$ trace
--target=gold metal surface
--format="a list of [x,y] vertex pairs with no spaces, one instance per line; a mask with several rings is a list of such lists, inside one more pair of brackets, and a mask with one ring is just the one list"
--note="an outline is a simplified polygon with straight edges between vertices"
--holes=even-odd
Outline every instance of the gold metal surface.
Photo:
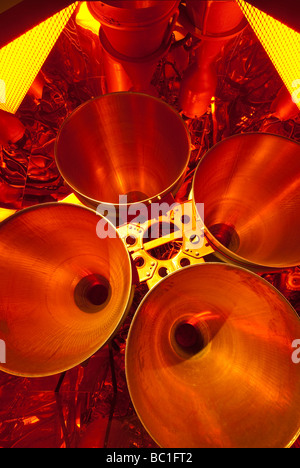
[[105,95],[83,104],[64,123],[59,133],[56,144],[56,161],[61,174],[69,185],[88,206],[96,207],[101,203],[108,206],[120,204],[119,196],[127,194],[129,205],[139,202],[157,201],[168,193],[177,191],[183,179],[190,155],[191,146],[189,133],[183,120],[177,112],[161,100],[144,94],[125,92]]
[[296,142],[280,136],[261,133],[249,133],[236,135],[220,142],[205,155],[199,165],[195,175],[193,186],[193,198],[196,203],[205,203],[205,231],[207,238],[222,260],[243,265],[248,269],[253,269],[261,272],[300,265],[300,244],[299,240],[300,224],[300,144]]
[[[150,289],[158,283],[163,277],[184,267],[192,264],[205,263],[204,258],[208,255],[214,253],[214,249],[209,245],[204,237],[203,231],[204,229],[203,222],[197,214],[193,206],[193,202],[189,201],[177,206],[163,214],[157,219],[152,219],[142,224],[129,224],[118,228],[118,232],[120,236],[124,241],[131,256],[136,266],[140,282],[146,282]],[[158,259],[152,254],[151,250],[173,242],[178,242],[179,250],[174,256],[164,259]],[[148,231],[159,222],[167,226],[165,235],[150,240],[145,237]],[[182,216],[187,216],[189,220],[187,224],[182,223]],[[172,233],[172,226],[174,230]]]
[[150,291],[141,304],[132,323],[127,344],[126,363],[128,387],[136,410],[143,424],[152,437],[163,448],[191,448],[195,447],[212,448],[274,448],[289,447],[298,436],[300,425],[300,368],[292,362],[292,343],[300,334],[300,320],[290,305],[277,290],[260,277],[242,268],[224,264],[207,263],[187,267],[165,278]]
[[6,343],[7,362],[0,367],[5,372],[22,376],[35,377],[56,374],[76,366],[89,358],[109,340],[121,324],[126,314],[132,295],[132,275],[130,258],[123,242],[118,235],[112,239],[99,239],[96,234],[96,226],[101,217],[88,208],[67,204],[45,204],[21,211],[9,218],[0,225],[0,292],[1,296],[0,317],[0,339]]

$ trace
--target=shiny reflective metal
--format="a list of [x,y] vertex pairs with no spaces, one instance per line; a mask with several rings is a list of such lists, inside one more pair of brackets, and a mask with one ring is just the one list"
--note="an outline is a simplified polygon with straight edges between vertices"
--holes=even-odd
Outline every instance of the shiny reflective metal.
[[149,56],[155,53],[163,44],[169,42],[179,14],[178,7],[181,0],[106,0],[101,2],[97,1],[88,2],[88,7],[91,13],[100,23],[111,45],[118,53],[131,58],[139,58]]
[[65,121],[58,135],[55,151],[57,165],[64,179],[85,204],[95,208],[101,203],[108,206],[119,204],[119,196],[127,194],[129,205],[139,202],[147,203],[159,200],[170,192],[175,193],[179,188],[185,174],[190,155],[191,145],[189,132],[182,118],[173,108],[159,99],[145,94],[125,92],[105,95],[83,104]]
[[227,41],[233,38],[242,32],[247,27],[248,23],[239,5],[234,2],[223,0],[218,2],[205,0],[199,2],[199,0],[186,0],[186,7],[183,3],[180,7],[180,16],[179,21],[192,35],[202,40],[223,41]]
[[189,67],[185,70],[181,84],[179,96],[179,104],[184,115],[190,118],[194,118],[201,117],[208,109],[211,104],[212,99],[215,95],[218,81],[216,62],[225,46],[234,37],[241,33],[248,23],[239,6],[236,2],[228,1],[212,1],[186,0],[186,6],[182,3],[180,7],[180,15],[178,21],[187,32],[188,32],[195,38],[201,39],[200,46],[196,47],[194,59]]
[[[18,142],[24,135],[26,130],[24,126],[18,118],[13,114],[0,109],[0,145],[6,146],[7,145]],[[1,86],[1,79],[0,84]],[[1,98],[0,101],[1,104]],[[1,91],[0,94],[1,96]]]
[[147,431],[160,446],[166,448],[279,448],[291,446],[300,432],[300,369],[292,361],[292,341],[300,335],[300,321],[296,313],[280,293],[262,278],[244,269],[232,265],[207,263],[187,267],[166,277],[150,291],[141,304],[132,323],[127,344],[126,357],[127,380],[131,397],[136,410]]
[[109,93],[126,91],[130,91],[148,94],[152,95],[156,97],[158,94],[156,88],[150,83],[160,60],[168,54],[172,43],[172,36],[168,43],[164,42],[159,49],[152,54],[145,57],[137,58],[126,57],[112,47],[107,38],[101,26],[99,35],[101,44],[103,51],[103,62],[105,74],[107,89]]
[[209,151],[200,162],[195,175],[193,185],[193,198],[195,203],[205,203],[205,235],[219,258],[226,261],[243,265],[248,269],[261,272],[300,265],[300,244],[299,240],[300,224],[300,144],[281,136],[261,133],[247,133],[234,136],[220,142]]
[[[88,208],[66,204],[45,204],[21,211],[9,218],[0,225],[0,292],[1,296],[0,317],[0,339],[6,343],[6,363],[0,366],[1,371],[21,376],[34,377],[57,374],[84,362],[109,341],[123,322],[132,298],[132,277],[131,262],[126,247],[117,234],[115,238],[101,239],[96,236],[96,226],[101,217]],[[116,229],[108,223],[111,230]]]

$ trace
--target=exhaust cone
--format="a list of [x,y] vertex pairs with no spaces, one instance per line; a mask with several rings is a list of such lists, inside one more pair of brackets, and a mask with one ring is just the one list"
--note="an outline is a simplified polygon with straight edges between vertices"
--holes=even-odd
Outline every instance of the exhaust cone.
[[277,135],[257,133],[237,135],[219,143],[206,154],[200,163],[194,178],[193,191],[194,203],[205,203],[205,215],[206,237],[216,250],[218,256],[223,260],[244,265],[248,268],[261,271],[275,270],[279,268],[292,267],[300,264],[300,245],[299,241],[300,223],[300,147],[298,143]]
[[126,357],[127,381],[133,403],[142,423],[155,441],[163,448],[280,448],[292,446],[300,431],[300,371],[292,361],[292,342],[300,336],[300,321],[293,309],[278,291],[260,277],[244,269],[230,265],[206,263],[187,267],[168,276],[153,288],[141,304],[132,323],[127,344]]
[[62,204],[46,204],[22,211],[3,222],[0,227],[0,255],[1,261],[0,284],[1,301],[0,316],[0,339],[6,343],[6,364],[1,364],[0,369],[5,372],[21,376],[34,377],[52,375],[65,371],[85,361],[103,346],[110,339],[122,322],[130,301],[132,287],[131,278],[131,265],[128,253],[120,237],[99,239],[96,234],[96,226],[101,217],[86,208],[74,205]]
[[123,92],[105,95],[88,102],[79,108],[66,120],[61,129],[56,142],[56,163],[63,177],[85,204],[95,208],[99,205],[119,205],[119,196],[126,195],[128,205],[138,202],[147,202],[157,200],[170,192],[175,193],[183,180],[190,154],[190,136],[184,122],[175,110],[159,99],[144,94]]

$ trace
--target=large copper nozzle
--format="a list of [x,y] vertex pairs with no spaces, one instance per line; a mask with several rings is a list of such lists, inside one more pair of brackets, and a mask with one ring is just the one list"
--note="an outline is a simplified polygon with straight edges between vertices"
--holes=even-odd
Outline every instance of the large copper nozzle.
[[[1,261],[0,282],[1,297],[0,318],[0,339],[4,341],[6,346],[6,364],[1,364],[0,369],[5,372],[21,376],[34,377],[56,374],[69,369],[85,361],[109,341],[123,321],[130,303],[132,289],[131,264],[128,252],[118,235],[114,238],[100,239],[96,234],[97,223],[103,219],[91,210],[80,206],[64,204],[45,204],[19,212],[2,223],[0,227],[0,257]],[[108,221],[111,230],[115,229]]]
[[97,1],[88,2],[88,6],[91,13],[100,23],[112,47],[122,55],[133,58],[139,58],[148,56],[154,53],[161,47],[164,42],[168,43],[173,31],[178,15],[178,7],[181,0],[106,0],[101,2]]
[[183,179],[190,155],[190,136],[184,121],[174,109],[159,99],[144,94],[124,92],[105,95],[88,102],[76,110],[64,123],[57,138],[56,149],[56,159],[59,170],[70,187],[90,206],[95,207],[101,203],[105,205],[119,205],[119,196],[126,195],[128,205],[138,202],[145,202],[157,200],[170,192],[176,192]]
[[233,262],[261,271],[300,265],[300,244],[299,240],[300,224],[300,144],[280,136],[260,133],[250,133],[237,135],[222,141],[212,148],[201,161],[196,172],[193,185],[193,195],[195,203],[205,203],[205,216],[206,236],[221,258]]
[[295,311],[281,294],[262,278],[244,269],[230,265],[206,263],[187,267],[166,277],[151,290],[140,305],[132,323],[126,348],[126,368],[129,391],[137,413],[148,432],[162,448],[281,448],[291,446],[300,432],[300,373],[292,358],[293,350],[292,343],[300,334],[300,321]]

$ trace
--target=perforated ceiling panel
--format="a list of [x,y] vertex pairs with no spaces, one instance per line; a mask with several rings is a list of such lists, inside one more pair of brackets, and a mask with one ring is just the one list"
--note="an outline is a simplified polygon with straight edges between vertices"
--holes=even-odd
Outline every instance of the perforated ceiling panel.
[[284,83],[287,87],[294,100],[300,109],[300,63],[299,59],[300,51],[300,34],[277,20],[242,0],[237,0],[240,6],[257,36],[268,54]]
[[38,73],[77,6],[78,2],[75,3],[51,17],[26,33],[0,50],[0,109],[13,113],[17,111],[24,98]]

